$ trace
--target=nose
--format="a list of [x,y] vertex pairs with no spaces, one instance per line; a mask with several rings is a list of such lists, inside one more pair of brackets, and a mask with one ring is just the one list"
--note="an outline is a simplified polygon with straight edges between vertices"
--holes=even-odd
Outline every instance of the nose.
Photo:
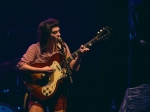
[[61,35],[59,31],[57,34],[60,38]]

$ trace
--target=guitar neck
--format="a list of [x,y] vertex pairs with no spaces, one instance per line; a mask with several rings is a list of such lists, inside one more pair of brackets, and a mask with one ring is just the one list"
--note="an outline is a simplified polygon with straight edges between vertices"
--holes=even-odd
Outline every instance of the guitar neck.
[[[95,43],[100,40],[103,39],[103,41],[106,37],[110,36],[111,33],[112,35],[112,29],[111,28],[107,26],[108,27],[102,28],[104,29],[99,31],[101,32],[98,32],[97,36],[84,45],[84,47],[89,48]],[[73,53],[67,58],[60,63],[62,66],[67,63],[68,64],[78,56],[80,52],[80,49],[79,49]]]

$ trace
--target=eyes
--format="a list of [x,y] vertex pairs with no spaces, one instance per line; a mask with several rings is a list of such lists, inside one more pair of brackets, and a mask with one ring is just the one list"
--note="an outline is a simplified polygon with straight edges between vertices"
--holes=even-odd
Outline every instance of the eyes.
[[60,30],[56,31],[53,31],[50,33],[55,34],[60,33]]
[[54,27],[53,29],[52,27],[51,35],[58,35],[56,34],[60,35],[60,28],[58,27]]

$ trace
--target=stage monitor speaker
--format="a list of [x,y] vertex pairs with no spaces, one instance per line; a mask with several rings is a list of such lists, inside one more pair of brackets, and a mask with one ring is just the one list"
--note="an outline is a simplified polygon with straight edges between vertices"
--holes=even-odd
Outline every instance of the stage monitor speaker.
[[129,88],[126,90],[124,98],[120,108],[119,112],[150,112],[150,84],[143,84],[141,85],[133,88]]

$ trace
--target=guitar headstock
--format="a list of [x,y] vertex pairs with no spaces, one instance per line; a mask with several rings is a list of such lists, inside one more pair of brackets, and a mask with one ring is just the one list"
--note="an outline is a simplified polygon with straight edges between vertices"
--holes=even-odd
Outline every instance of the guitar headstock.
[[108,38],[113,32],[111,28],[107,26],[105,27],[101,29],[99,29],[101,30],[97,32],[97,39],[100,40],[100,39],[104,40],[108,39]]

